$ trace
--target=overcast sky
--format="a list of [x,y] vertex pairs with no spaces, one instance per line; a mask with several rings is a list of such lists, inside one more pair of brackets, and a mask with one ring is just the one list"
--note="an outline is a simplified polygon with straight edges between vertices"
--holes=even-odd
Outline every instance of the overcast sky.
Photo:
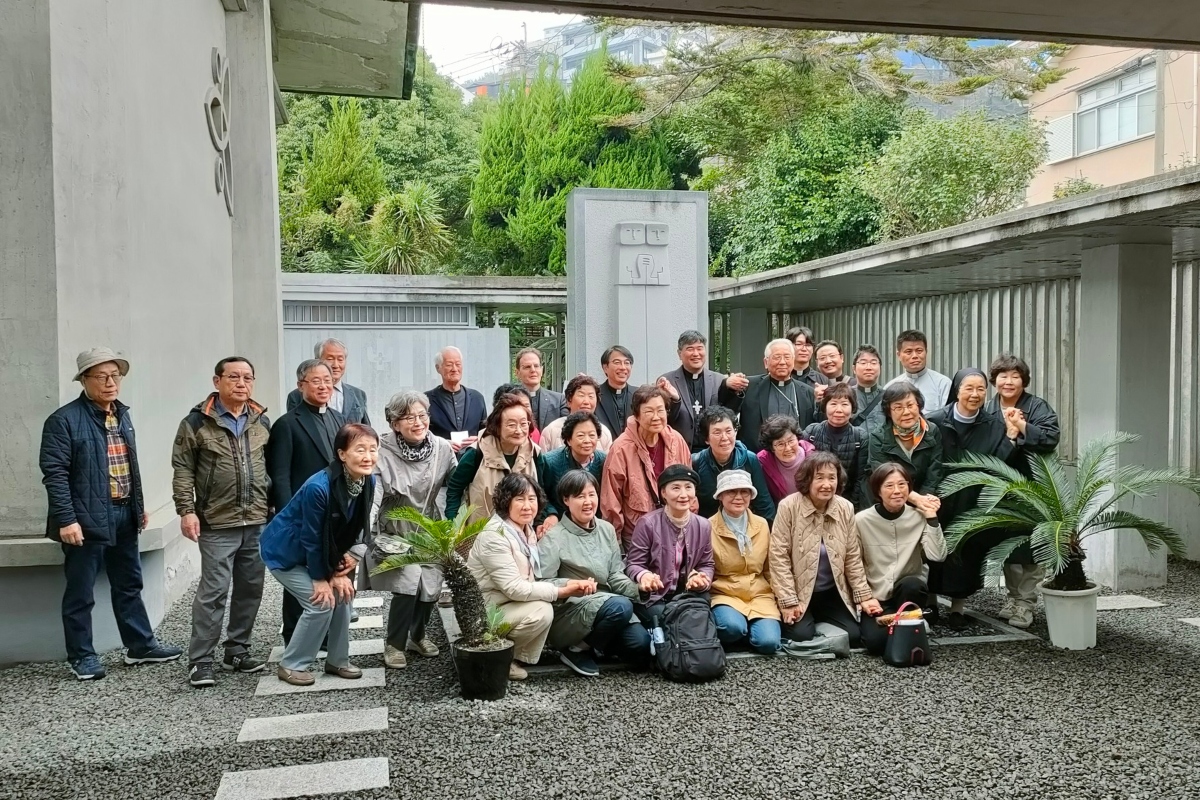
[[442,74],[447,74],[459,82],[481,75],[503,63],[506,43],[524,41],[522,22],[527,24],[529,41],[541,39],[545,28],[583,19],[578,15],[565,15],[522,11],[422,4],[421,43]]

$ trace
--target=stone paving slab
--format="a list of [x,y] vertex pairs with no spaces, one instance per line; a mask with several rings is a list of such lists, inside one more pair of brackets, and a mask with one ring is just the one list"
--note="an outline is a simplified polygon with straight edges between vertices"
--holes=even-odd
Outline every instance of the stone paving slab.
[[271,696],[288,694],[373,688],[384,688],[386,684],[384,668],[364,668],[362,677],[357,679],[345,679],[324,673],[323,669],[314,672],[315,682],[307,686],[296,686],[280,680],[274,673],[262,676],[259,680],[255,692],[255,696]]
[[356,630],[382,628],[383,624],[383,615],[365,615],[360,617],[358,621],[349,623],[349,629]]
[[1165,604],[1137,595],[1099,595],[1097,599],[1097,611],[1126,610],[1161,607]]
[[344,793],[389,787],[389,770],[387,757],[358,759],[236,772],[227,772],[223,774],[215,800],[271,800],[337,793]]
[[356,596],[353,602],[354,609],[375,608],[381,608],[383,605],[383,597],[370,597]]
[[[385,648],[385,641],[381,639],[361,639],[349,641],[349,655],[353,657],[360,656],[379,655],[383,653]],[[268,657],[268,663],[278,663],[282,657],[285,648],[281,644],[272,648]]]
[[245,720],[239,733],[237,742],[306,737],[310,736],[346,734],[384,730],[388,729],[388,707],[315,713],[305,713],[282,716],[251,718]]
[[1177,621],[1193,626],[1200,627],[1200,617],[1195,618],[1182,618]]

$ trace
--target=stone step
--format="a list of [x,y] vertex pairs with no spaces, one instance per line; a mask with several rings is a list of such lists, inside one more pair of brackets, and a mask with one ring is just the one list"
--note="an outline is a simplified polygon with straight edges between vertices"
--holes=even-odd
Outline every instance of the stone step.
[[387,757],[379,757],[279,767],[265,769],[224,773],[214,800],[270,800],[370,790],[389,787],[389,770]]
[[385,599],[382,597],[356,596],[353,602],[353,606],[357,609],[372,608],[381,608]]
[[360,617],[358,621],[350,623],[349,628],[353,630],[374,629],[383,627],[383,615],[365,615]]
[[1200,618],[1182,618],[1177,621],[1200,628]]
[[323,668],[314,671],[315,682],[307,686],[295,686],[279,679],[275,673],[264,675],[259,679],[255,693],[256,697],[281,695],[299,693],[347,690],[386,687],[384,668],[364,668],[362,677],[357,679],[345,679],[324,673]]
[[333,734],[345,734],[384,730],[388,729],[388,707],[315,713],[306,713],[272,717],[250,718],[244,721],[237,740],[243,742],[274,739],[297,738]]
[[[385,648],[385,641],[381,639],[363,639],[361,640],[351,640],[349,644],[349,653],[350,657],[374,655],[379,655],[383,653]],[[268,657],[268,663],[278,663],[282,657],[284,650],[284,646],[278,645],[273,647]]]
[[1127,610],[1163,607],[1163,603],[1142,596],[1129,594],[1131,595],[1101,595],[1097,597],[1097,611]]

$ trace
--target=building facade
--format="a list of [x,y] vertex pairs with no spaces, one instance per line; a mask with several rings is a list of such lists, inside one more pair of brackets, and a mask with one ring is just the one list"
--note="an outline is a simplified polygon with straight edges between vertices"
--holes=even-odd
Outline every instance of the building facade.
[[1031,96],[1030,116],[1045,125],[1048,147],[1047,162],[1031,182],[1026,194],[1028,204],[1044,203],[1084,182],[1107,187],[1198,164],[1198,135],[1200,111],[1200,53],[1082,45],[1071,48],[1056,65],[1071,70],[1064,79]]

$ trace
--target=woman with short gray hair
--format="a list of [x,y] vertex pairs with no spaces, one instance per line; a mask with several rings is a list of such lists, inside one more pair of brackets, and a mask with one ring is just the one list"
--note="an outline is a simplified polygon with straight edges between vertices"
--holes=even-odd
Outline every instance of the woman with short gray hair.
[[413,565],[375,575],[370,572],[388,556],[409,551],[406,537],[412,525],[385,517],[394,508],[409,507],[432,519],[444,518],[444,500],[438,500],[441,491],[458,463],[449,442],[429,434],[429,401],[424,393],[407,389],[393,395],[384,409],[389,429],[382,437],[376,469],[379,478],[374,497],[373,522],[368,533],[367,568],[364,572],[372,590],[392,592],[384,660],[388,668],[402,668],[407,665],[406,649],[427,657],[437,656],[440,650],[425,636],[425,629],[442,584],[442,573],[438,567],[430,565]]

